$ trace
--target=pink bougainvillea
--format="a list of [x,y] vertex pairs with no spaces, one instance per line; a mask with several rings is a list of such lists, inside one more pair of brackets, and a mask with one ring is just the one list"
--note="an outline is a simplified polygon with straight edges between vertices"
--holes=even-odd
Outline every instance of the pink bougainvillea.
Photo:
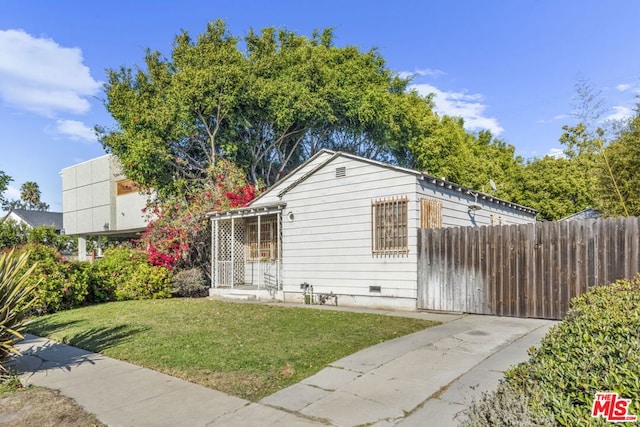
[[147,251],[150,263],[172,269],[178,267],[201,267],[208,254],[210,237],[208,238],[206,213],[214,211],[221,211],[245,206],[256,197],[256,188],[247,182],[243,172],[231,163],[221,159],[216,167],[216,172],[211,174],[212,179],[203,184],[195,185],[184,194],[165,201],[148,206],[147,213],[152,220],[138,242]]

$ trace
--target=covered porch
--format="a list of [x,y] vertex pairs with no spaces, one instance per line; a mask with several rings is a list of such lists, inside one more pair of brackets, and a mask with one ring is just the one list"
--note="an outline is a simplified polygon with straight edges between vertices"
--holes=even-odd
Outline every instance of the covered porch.
[[212,225],[212,243],[211,282],[212,294],[222,295],[226,289],[246,293],[252,291],[266,291],[273,299],[282,288],[282,214],[285,204],[279,204],[243,208],[210,214]]

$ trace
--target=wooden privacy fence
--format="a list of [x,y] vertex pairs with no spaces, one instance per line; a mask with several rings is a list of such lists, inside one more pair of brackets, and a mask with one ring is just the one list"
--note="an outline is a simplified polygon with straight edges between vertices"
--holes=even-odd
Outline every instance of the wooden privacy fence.
[[420,229],[418,233],[418,308],[505,316],[561,319],[567,312],[570,299],[584,292],[592,286],[607,284],[622,278],[631,278],[640,271],[640,217],[620,218],[483,227],[464,227],[433,229]]

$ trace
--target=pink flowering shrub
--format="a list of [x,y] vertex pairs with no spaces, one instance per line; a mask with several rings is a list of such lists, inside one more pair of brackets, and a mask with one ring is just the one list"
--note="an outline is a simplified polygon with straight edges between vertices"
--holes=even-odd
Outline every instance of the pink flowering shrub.
[[256,195],[256,188],[248,183],[243,172],[232,163],[221,159],[211,174],[211,179],[193,186],[186,193],[149,206],[146,211],[152,219],[139,241],[140,247],[147,251],[149,262],[153,265],[170,269],[199,267],[206,271],[210,248],[207,213],[215,211],[221,211],[246,206]]

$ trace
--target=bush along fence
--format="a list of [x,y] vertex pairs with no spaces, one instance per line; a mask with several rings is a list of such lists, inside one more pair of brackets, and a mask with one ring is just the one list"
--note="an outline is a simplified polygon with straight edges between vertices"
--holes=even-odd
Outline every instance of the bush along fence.
[[420,229],[418,235],[418,308],[520,317],[560,319],[566,315],[570,299],[583,293],[593,286],[604,285],[621,279],[634,277],[640,270],[640,218],[629,217],[563,222],[545,222],[533,224],[484,227],[467,227],[436,229]]

